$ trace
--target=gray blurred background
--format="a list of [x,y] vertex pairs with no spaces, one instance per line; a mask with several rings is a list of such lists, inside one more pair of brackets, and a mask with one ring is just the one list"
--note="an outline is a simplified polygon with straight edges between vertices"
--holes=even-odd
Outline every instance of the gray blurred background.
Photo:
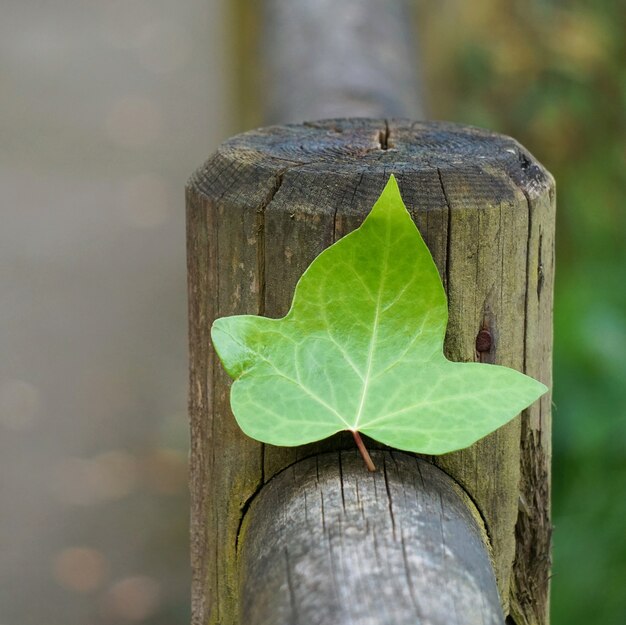
[[188,621],[188,514],[186,472],[188,441],[186,414],[186,295],[183,188],[187,177],[232,130],[225,6],[218,0],[9,1],[2,4],[0,30],[0,625],[87,625],[138,622],[162,624]]

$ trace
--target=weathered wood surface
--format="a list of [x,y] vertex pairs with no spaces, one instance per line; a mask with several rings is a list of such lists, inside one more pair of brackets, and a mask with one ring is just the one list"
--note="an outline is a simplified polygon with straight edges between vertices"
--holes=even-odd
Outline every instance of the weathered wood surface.
[[422,114],[418,85],[416,33],[413,27],[412,3],[407,0],[263,0],[260,4],[260,24],[259,61],[261,80],[258,93],[265,108],[264,118],[267,123],[280,123],[322,118],[349,116],[377,117],[387,115],[420,118]]
[[[551,486],[551,420],[552,398],[548,392],[523,413],[521,421],[519,512],[516,527],[516,555],[511,583],[511,600],[510,611],[515,625],[532,625],[548,623],[552,528],[550,516]],[[552,351],[553,329],[552,322],[555,238],[555,213],[556,201],[554,181],[549,177],[547,188],[545,179],[534,161],[521,155],[522,178],[516,179],[526,198],[529,218],[527,254],[525,317],[524,371],[552,388]]]
[[481,517],[455,482],[435,466],[423,460],[397,452],[374,452],[374,459],[380,470],[372,474],[364,470],[362,459],[354,452],[341,452],[313,457],[296,463],[273,478],[253,501],[240,532],[241,592],[241,622],[250,625],[503,625],[504,621]]
[[[228,404],[229,380],[215,360],[209,341],[210,323],[217,316],[248,312],[277,318],[287,312],[297,279],[320,251],[361,223],[390,174],[395,173],[406,203],[435,259],[448,293],[450,320],[445,347],[448,358],[460,361],[478,360],[512,366],[550,384],[554,206],[553,179],[515,140],[485,131],[451,124],[357,119],[265,128],[240,135],[224,143],[191,180],[188,187],[188,237],[189,263],[192,453],[191,462],[193,577],[193,625],[237,623],[238,597],[236,542],[244,512],[257,491],[276,473],[300,459],[330,449],[353,448],[352,436],[341,436],[300,448],[274,448],[247,439],[236,426]],[[493,550],[496,577],[504,611],[517,625],[546,624],[550,531],[548,499],[550,398],[546,395],[538,406],[469,449],[434,459],[463,488],[482,514]]]

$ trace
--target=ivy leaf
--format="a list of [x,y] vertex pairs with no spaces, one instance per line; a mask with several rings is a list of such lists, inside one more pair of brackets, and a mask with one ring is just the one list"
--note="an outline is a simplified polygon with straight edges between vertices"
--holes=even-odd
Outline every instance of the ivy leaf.
[[442,352],[448,313],[444,289],[432,257],[403,203],[393,175],[362,225],[318,255],[299,280],[289,314],[279,320],[247,315],[217,318],[211,330],[213,344],[227,372],[235,381],[231,389],[231,408],[242,430],[251,437],[272,445],[295,446],[326,438],[341,430],[352,431],[363,454],[359,432],[392,447],[425,454],[441,454],[464,448],[506,423],[548,390],[544,385],[508,367],[477,363],[449,362]]

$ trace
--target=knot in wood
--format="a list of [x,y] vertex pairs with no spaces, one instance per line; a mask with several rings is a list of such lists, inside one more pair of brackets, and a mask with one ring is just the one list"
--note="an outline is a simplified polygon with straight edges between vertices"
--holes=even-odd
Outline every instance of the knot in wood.
[[490,352],[492,345],[492,336],[488,329],[481,329],[477,335],[476,340],[476,352]]

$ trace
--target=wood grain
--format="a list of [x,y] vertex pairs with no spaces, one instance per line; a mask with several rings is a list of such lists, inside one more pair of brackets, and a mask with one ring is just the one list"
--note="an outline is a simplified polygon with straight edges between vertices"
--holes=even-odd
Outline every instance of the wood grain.
[[[412,122],[408,120],[353,119],[268,127],[245,133],[226,141],[188,184],[188,228],[190,319],[190,413],[192,425],[192,474],[193,624],[237,623],[238,598],[235,547],[241,521],[253,496],[271,477],[296,461],[325,451],[353,448],[352,436],[340,436],[300,448],[276,448],[251,441],[240,432],[228,407],[229,382],[209,346],[209,328],[215,316],[246,312],[278,318],[287,312],[297,279],[320,251],[361,223],[392,172],[398,179],[402,195],[436,262],[448,293],[450,318],[445,351],[452,360],[494,362],[525,371],[550,385],[554,206],[553,179],[514,139],[482,130],[452,124]],[[470,448],[432,460],[462,486],[483,519],[493,549],[496,577],[504,611],[519,625],[547,624],[550,525],[549,518],[550,398],[547,394],[535,408]]]
[[374,452],[374,460],[381,469],[372,475],[364,469],[362,460],[354,451],[320,455],[294,464],[273,478],[252,503],[241,532],[241,622],[250,625],[471,625],[503,625],[504,620],[488,551],[486,535],[455,482],[432,464],[399,452]]

